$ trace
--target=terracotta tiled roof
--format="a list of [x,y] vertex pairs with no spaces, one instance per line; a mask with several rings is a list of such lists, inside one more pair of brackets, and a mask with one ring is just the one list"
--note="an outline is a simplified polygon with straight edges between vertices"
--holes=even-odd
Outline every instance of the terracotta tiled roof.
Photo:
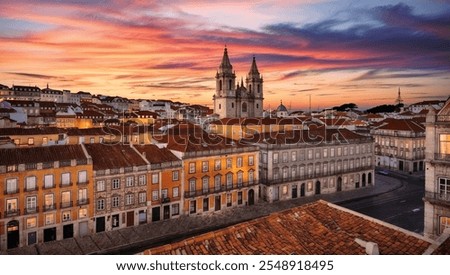
[[56,128],[57,127],[44,127],[42,128],[1,128],[0,131],[0,136],[20,135],[31,136],[40,135],[44,135],[55,134],[64,133],[64,130]]
[[434,250],[432,254],[435,255],[450,255],[450,237],[446,237],[448,238],[441,244],[439,246],[436,250]]
[[404,131],[421,132],[425,132],[425,127],[411,119],[397,119],[389,118],[384,120],[379,124],[382,125],[376,129],[391,130]]
[[117,144],[113,145],[101,144],[84,144],[89,154],[92,158],[94,167],[94,170],[116,169],[124,167],[143,166],[147,164],[140,154],[128,145]]
[[338,254],[348,254],[353,255],[366,254],[365,247],[357,243],[356,239],[378,244],[380,254],[422,254],[432,242],[419,235],[382,222],[324,201],[318,201],[251,221],[204,234],[181,241],[147,250],[143,254],[236,254],[240,255],[253,254],[305,254],[309,255]]
[[0,165],[5,165],[24,164],[31,163],[50,162],[66,160],[79,159],[87,159],[87,158],[82,149],[81,145],[57,145],[53,146],[39,147],[19,148],[5,149],[0,149]]
[[367,140],[367,137],[356,133],[347,129],[326,129],[325,126],[317,127],[310,126],[310,130],[298,130],[282,132],[275,132],[267,133],[255,134],[251,137],[242,139],[241,142],[246,143],[254,143],[277,144],[285,144],[308,143],[315,144],[323,142],[334,142],[339,141],[344,142],[350,140]]
[[166,162],[178,161],[181,160],[177,158],[169,149],[165,148],[159,148],[155,145],[135,145],[135,147],[141,154],[145,154],[144,157],[152,164],[158,164]]
[[98,136],[109,135],[111,134],[116,135],[120,133],[113,132],[108,128],[88,128],[84,129],[76,128],[68,128],[67,131],[67,135],[70,136],[76,136],[95,135],[100,135]]

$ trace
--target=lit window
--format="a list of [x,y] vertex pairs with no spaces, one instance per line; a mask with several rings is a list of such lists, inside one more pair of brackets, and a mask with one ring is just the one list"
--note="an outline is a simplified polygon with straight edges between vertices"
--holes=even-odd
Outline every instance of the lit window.
[[46,214],[45,217],[45,224],[47,225],[56,223],[55,222],[55,217],[54,213],[49,213],[51,214]]
[[26,223],[27,229],[33,228],[36,227],[37,223],[37,218],[35,217],[30,217],[26,219]]
[[192,163],[189,163],[189,173],[195,173],[196,167],[194,166],[196,166],[194,162],[190,162]]
[[254,164],[254,156],[248,156],[248,164],[249,166],[253,166]]
[[214,165],[215,169],[216,170],[221,170],[221,161],[222,160],[218,159],[216,160],[215,161],[215,167]]
[[81,218],[86,218],[87,216],[87,208],[82,208],[78,210],[80,211],[79,212],[78,216],[79,220]]
[[209,170],[208,167],[209,169],[208,165],[209,167],[209,162],[207,161],[203,161],[202,164],[202,172],[206,172]]
[[105,182],[104,180],[100,180],[96,182],[96,188],[98,192],[105,191]]

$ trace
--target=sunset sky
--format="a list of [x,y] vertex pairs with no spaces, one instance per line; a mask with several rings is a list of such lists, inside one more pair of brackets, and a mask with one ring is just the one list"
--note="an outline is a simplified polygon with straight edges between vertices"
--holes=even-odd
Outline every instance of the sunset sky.
[[132,98],[153,99],[166,99],[211,106],[215,87],[215,74],[221,60],[225,43],[238,79],[248,74],[253,55],[264,78],[265,108],[276,108],[280,101],[293,109],[307,109],[310,94],[313,109],[321,109],[353,101],[362,109],[383,103],[394,104],[399,86],[406,104],[425,100],[446,99],[450,94],[450,4],[448,0],[374,1],[323,0],[279,1],[154,1],[27,0],[1,0],[0,5],[0,85],[36,85],[42,88],[49,84],[50,88],[88,91],[93,94],[116,95]]

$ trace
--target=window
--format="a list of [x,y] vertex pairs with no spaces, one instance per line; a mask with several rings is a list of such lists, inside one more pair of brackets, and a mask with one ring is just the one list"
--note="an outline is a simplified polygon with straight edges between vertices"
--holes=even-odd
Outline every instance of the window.
[[147,195],[146,197],[147,193],[145,192],[140,192],[138,195],[138,200],[140,204],[146,203],[147,199]]
[[204,177],[202,180],[202,186],[203,194],[207,194],[209,191],[209,177]]
[[70,221],[71,219],[71,211],[63,211],[62,214],[62,221],[64,222],[66,221]]
[[348,155],[348,147],[344,146],[343,149],[343,155],[346,156]]
[[9,214],[13,214],[17,213],[18,209],[18,199],[7,199],[6,201],[7,213]]
[[450,179],[444,178],[439,178],[439,194],[440,198],[446,200],[450,200]]
[[119,189],[120,187],[120,179],[115,178],[117,179],[112,179],[111,183],[112,187],[112,189]]
[[282,155],[282,161],[283,163],[287,163],[288,161],[288,152],[283,152]]
[[162,189],[161,192],[161,198],[163,199],[168,198],[168,189]]
[[78,183],[80,184],[84,184],[88,183],[87,178],[87,171],[79,171],[78,174]]
[[248,173],[248,179],[249,185],[252,185],[254,182],[254,171],[252,170],[251,169]]
[[54,187],[53,176],[54,175],[45,175],[44,178],[44,188],[52,188]]
[[179,187],[173,187],[172,190],[172,196],[175,197],[179,197]]
[[292,179],[295,179],[297,175],[297,166],[293,166],[292,168],[291,166],[291,175]]
[[219,159],[215,160],[214,168],[217,172],[217,170],[221,170],[221,161],[222,160]]
[[93,137],[90,138],[90,143],[93,144],[91,143],[95,143],[95,138]]
[[226,169],[231,169],[232,167],[232,159],[231,158],[227,158],[226,163]]
[[119,207],[120,203],[120,197],[118,196],[114,196],[113,195],[112,200],[111,204],[112,202],[112,207],[115,208]]
[[52,194],[45,194],[44,197],[44,206],[45,210],[51,210],[55,208],[54,201],[54,195]]
[[274,164],[278,163],[278,153],[273,153],[273,162]]
[[241,171],[240,170],[237,174],[237,181],[238,187],[242,187],[243,183],[243,172]]
[[17,179],[13,178],[15,179],[7,179],[6,182],[6,190],[7,194],[13,194],[18,193],[18,190]]
[[87,208],[82,208],[80,209],[79,209],[78,213],[78,217],[79,219],[84,218],[88,217],[87,216]]
[[61,185],[64,186],[69,186],[70,184],[70,173],[62,173],[61,176]]
[[342,154],[342,147],[338,147],[337,150],[337,156],[341,156]]
[[179,204],[172,204],[172,216],[179,215]]
[[172,170],[172,180],[174,181],[178,181],[179,179],[179,172],[178,170],[174,170],[173,172]]
[[208,165],[209,167],[209,162],[207,161],[203,161],[202,164],[202,172],[208,172],[209,168]]
[[159,182],[159,174],[157,173],[153,173],[152,176],[152,184],[158,184]]
[[153,192],[152,190],[152,200],[155,201],[159,200],[159,192],[158,190],[154,190]]
[[78,202],[79,204],[83,204],[87,203],[88,197],[87,193],[87,189],[85,188],[81,189],[79,189],[78,192]]
[[191,162],[190,164],[189,162],[189,172],[190,174],[195,173],[196,170],[196,166],[195,162]]
[[221,190],[221,175],[216,175],[214,178],[214,190],[217,191]]
[[307,156],[308,160],[314,159],[313,158],[313,151],[314,150],[310,149],[308,151],[308,158]]
[[97,210],[100,211],[105,209],[105,199],[98,199],[96,205]]
[[34,176],[30,176],[32,177],[27,177],[25,181],[26,181],[26,191],[33,191],[37,189],[36,186],[36,177]]
[[30,217],[26,219],[26,225],[27,229],[34,228],[36,227],[37,223],[37,218],[35,217]]
[[321,149],[316,149],[315,152],[315,159],[320,159],[321,157]]
[[125,204],[128,205],[133,205],[134,203],[134,194],[126,194],[125,197]]
[[450,228],[450,217],[440,216],[442,217],[439,217],[440,224],[439,229],[440,234],[442,234],[446,228]]
[[132,176],[128,176],[130,177],[126,177],[126,187],[130,187],[134,186],[134,177]]
[[236,164],[238,168],[242,167],[243,165],[243,161],[242,157],[238,157],[237,160],[237,164]]
[[207,212],[209,209],[209,198],[204,198],[203,201],[203,212]]
[[288,167],[283,167],[282,172],[282,174],[283,180],[289,179],[288,178],[289,175],[288,174],[289,170]]
[[253,156],[248,156],[248,164],[249,166],[253,166],[254,164],[254,156],[252,155]]
[[324,148],[323,151],[323,158],[327,158],[328,156],[328,148]]
[[139,175],[138,178],[138,184],[141,186],[146,185],[146,175]]
[[194,200],[192,201],[190,201],[189,205],[189,209],[191,215],[192,214],[196,213],[196,201]]
[[47,225],[54,224],[55,222],[55,217],[54,213],[49,213],[51,214],[46,214],[45,217],[45,225]]
[[71,201],[71,192],[69,191],[65,191],[61,193],[61,208],[71,207],[72,202]]
[[233,186],[233,177],[232,173],[228,173],[226,176],[226,183],[227,189],[231,189]]
[[231,207],[232,205],[232,195],[229,193],[226,195],[227,207]]
[[275,180],[279,179],[279,168],[277,167],[275,168],[273,168],[273,179]]
[[297,153],[298,152],[294,151],[292,152],[291,153],[291,161],[293,162],[297,161]]
[[439,137],[439,153],[442,154],[450,154],[450,134],[440,134]]
[[330,148],[330,157],[334,157],[335,155],[335,148]]
[[96,183],[96,188],[97,192],[105,191],[105,181],[103,180],[98,180]]
[[30,213],[36,211],[36,204],[37,200],[36,196],[31,196],[26,198],[26,207],[27,213]]
[[195,194],[196,184],[196,180],[197,179],[193,178],[189,180],[189,190],[191,195]]
[[244,194],[242,192],[238,192],[238,205],[244,204],[243,203],[243,198],[242,194]]
[[30,137],[29,139],[28,137],[28,145],[34,145],[34,138]]

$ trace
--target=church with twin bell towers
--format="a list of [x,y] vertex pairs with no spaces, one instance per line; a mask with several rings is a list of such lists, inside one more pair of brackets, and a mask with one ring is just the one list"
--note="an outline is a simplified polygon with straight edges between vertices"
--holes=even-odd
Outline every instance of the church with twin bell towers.
[[236,76],[228,56],[227,48],[225,47],[222,61],[216,74],[216,89],[213,97],[214,103],[214,113],[219,115],[220,118],[263,117],[263,78],[259,72],[256,63],[255,56],[253,59],[250,70],[245,79],[245,86],[243,78],[241,78],[240,83],[236,83]]

